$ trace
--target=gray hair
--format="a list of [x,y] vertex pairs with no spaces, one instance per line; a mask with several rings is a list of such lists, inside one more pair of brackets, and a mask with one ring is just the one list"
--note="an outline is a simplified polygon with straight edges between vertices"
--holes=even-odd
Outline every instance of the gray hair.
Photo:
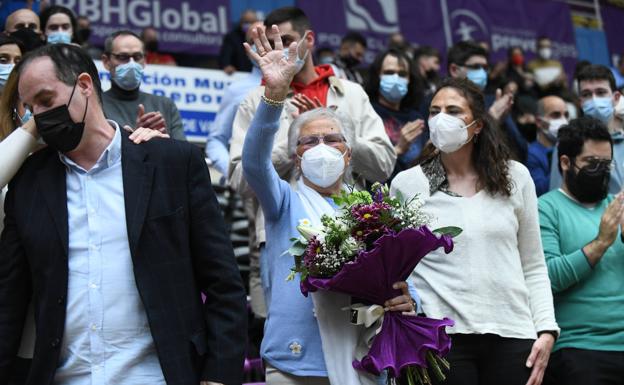
[[330,108],[322,107],[324,108],[317,108],[303,113],[296,118],[290,125],[288,137],[288,154],[290,158],[296,154],[297,142],[300,134],[301,128],[316,120],[325,119],[335,122],[339,127],[346,140],[347,147],[352,148],[355,141],[355,133],[354,124],[351,118],[347,115]]
[[[135,33],[129,30],[120,30],[113,33],[105,39],[104,48],[104,52],[107,56],[112,53],[114,40],[118,37],[123,36],[132,36],[138,39],[143,44],[141,37]],[[142,49],[144,52],[144,45]]]
[[[298,116],[291,124],[289,128],[288,139],[288,155],[290,159],[296,156],[296,150],[301,128],[316,120],[327,119],[334,122],[339,126],[342,133],[346,140],[345,144],[351,150],[355,142],[355,126],[352,119],[347,115],[331,108],[323,107],[305,112]],[[354,183],[353,177],[351,171],[351,165],[344,171],[343,181],[348,184]],[[300,175],[300,170],[294,170],[295,176],[298,179]]]

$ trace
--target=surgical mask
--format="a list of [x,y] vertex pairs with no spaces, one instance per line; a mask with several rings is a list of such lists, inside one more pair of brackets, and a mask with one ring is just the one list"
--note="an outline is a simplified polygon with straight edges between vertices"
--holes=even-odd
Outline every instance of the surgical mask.
[[[296,71],[295,69],[295,74],[301,71],[305,63],[305,61],[309,53],[310,52],[306,49],[302,57],[300,54],[301,47],[304,47],[304,43],[308,33],[307,31],[302,38],[298,43],[296,49],[297,57],[295,63]],[[283,51],[284,58],[287,60],[289,59],[288,46]]]
[[57,31],[51,33],[47,35],[47,40],[48,44],[70,44],[71,42],[71,34],[67,32],[61,31]]
[[613,101],[611,97],[595,97],[591,99],[586,101],[582,104],[582,108],[585,115],[599,120],[606,124],[609,122],[612,117],[614,112]]
[[333,62],[333,58],[330,56],[324,56],[320,58],[319,61],[320,64],[332,64]]
[[548,47],[544,47],[539,49],[538,52],[539,57],[544,60],[549,60],[552,56],[552,49]]
[[558,132],[560,128],[564,125],[568,124],[568,120],[565,118],[558,118],[560,119],[555,119],[548,121],[549,125],[545,133],[548,139],[553,143],[557,142]]
[[476,120],[466,126],[463,119],[441,112],[428,120],[431,140],[434,146],[441,151],[445,153],[451,153],[456,151],[469,141],[467,129],[476,122]]
[[606,163],[602,163],[597,167],[590,171],[589,166],[585,166],[579,169],[578,172],[574,171],[575,166],[572,164],[570,168],[566,171],[566,184],[569,190],[576,199],[582,203],[596,203],[602,200],[607,196],[610,177],[610,166]]
[[342,57],[341,58],[342,62],[344,63],[347,68],[353,68],[358,66],[361,62],[362,61],[354,57],[350,54],[346,55],[348,56]]
[[88,107],[88,98],[86,102],[84,114],[81,122],[77,123],[72,120],[69,110],[69,106],[73,97],[76,87],[77,82],[73,87],[68,103],[38,114],[34,115],[35,122],[39,133],[45,142],[52,148],[62,153],[66,153],[75,149],[79,144],[83,135],[85,123],[84,122]]
[[4,87],[9,76],[11,72],[14,67],[14,64],[0,64],[0,88],[4,88]]
[[487,82],[487,73],[484,68],[481,68],[477,69],[469,69],[467,72],[467,78],[476,85],[482,90],[486,88]]
[[140,85],[142,80],[143,74],[143,66],[133,60],[128,61],[130,62],[124,64],[118,65],[115,69],[115,73],[113,77],[116,84],[121,88],[128,91],[137,89]]
[[384,98],[390,102],[395,103],[400,102],[407,93],[408,91],[408,82],[406,78],[398,76],[398,74],[391,75],[382,75],[380,81],[380,93]]
[[17,114],[19,119],[22,126],[28,122],[32,117],[33,116],[31,111],[27,108],[26,108],[23,116],[21,116],[18,114]]
[[300,157],[303,176],[315,185],[325,189],[337,182],[340,177],[344,172],[345,168],[344,156],[346,152],[342,153],[337,149],[321,143],[304,152],[302,157]]

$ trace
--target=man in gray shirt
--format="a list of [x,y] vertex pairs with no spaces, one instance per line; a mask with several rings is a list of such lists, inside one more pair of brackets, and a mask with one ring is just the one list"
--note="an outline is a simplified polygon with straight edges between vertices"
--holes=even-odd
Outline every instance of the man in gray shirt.
[[174,103],[168,98],[141,92],[139,88],[142,80],[145,63],[145,51],[144,44],[138,36],[130,31],[117,31],[108,37],[105,42],[105,51],[102,56],[102,60],[105,67],[111,74],[111,88],[103,94],[103,104],[106,117],[117,122],[122,126],[139,127],[146,127],[168,133],[173,139],[186,140],[179,112]]

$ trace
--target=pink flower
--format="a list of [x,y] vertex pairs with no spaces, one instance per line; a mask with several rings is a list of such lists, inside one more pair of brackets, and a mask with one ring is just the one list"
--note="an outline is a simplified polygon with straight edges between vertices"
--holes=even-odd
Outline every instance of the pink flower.
[[392,208],[388,204],[381,202],[376,202],[371,204],[365,205],[358,205],[351,208],[351,213],[354,218],[359,222],[364,223],[370,223],[378,221],[381,213],[384,211],[390,210]]

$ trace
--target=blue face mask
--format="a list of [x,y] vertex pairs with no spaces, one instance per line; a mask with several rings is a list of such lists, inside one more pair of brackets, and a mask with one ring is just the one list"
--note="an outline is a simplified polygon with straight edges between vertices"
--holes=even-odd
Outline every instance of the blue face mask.
[[27,107],[23,116],[19,116],[19,113],[18,116],[19,118],[22,126],[32,118],[32,113]]
[[[307,31],[302,38],[298,43],[296,49],[297,57],[295,63],[296,68],[296,72],[294,73],[298,73],[303,67],[305,63],[305,61],[310,51],[306,50],[302,57],[300,54],[300,51],[303,46],[308,33]],[[283,54],[285,59],[288,60],[289,56],[288,49],[288,47],[287,47],[283,49]]]
[[609,122],[613,115],[614,111],[613,102],[612,98],[608,97],[598,97],[585,101],[582,105],[584,115],[600,120],[606,124]]
[[47,35],[47,40],[48,44],[70,44],[71,42],[71,34],[67,32],[61,31],[56,31],[58,32],[53,32]]
[[487,73],[484,68],[481,68],[477,69],[469,69],[467,72],[467,78],[476,85],[482,90],[486,87],[487,83]]
[[333,62],[333,58],[330,56],[323,56],[319,61],[320,64],[332,64]]
[[14,64],[0,64],[0,87],[4,87],[7,80],[11,72],[14,67]]
[[391,75],[382,75],[380,81],[380,93],[384,98],[390,102],[395,103],[400,102],[407,93],[408,91],[408,81],[406,78],[398,76],[398,74]]
[[128,91],[137,89],[140,85],[142,80],[143,74],[143,68],[141,64],[137,63],[133,60],[128,61],[130,62],[124,64],[118,65],[115,69],[115,73],[113,79],[118,86],[123,89]]

